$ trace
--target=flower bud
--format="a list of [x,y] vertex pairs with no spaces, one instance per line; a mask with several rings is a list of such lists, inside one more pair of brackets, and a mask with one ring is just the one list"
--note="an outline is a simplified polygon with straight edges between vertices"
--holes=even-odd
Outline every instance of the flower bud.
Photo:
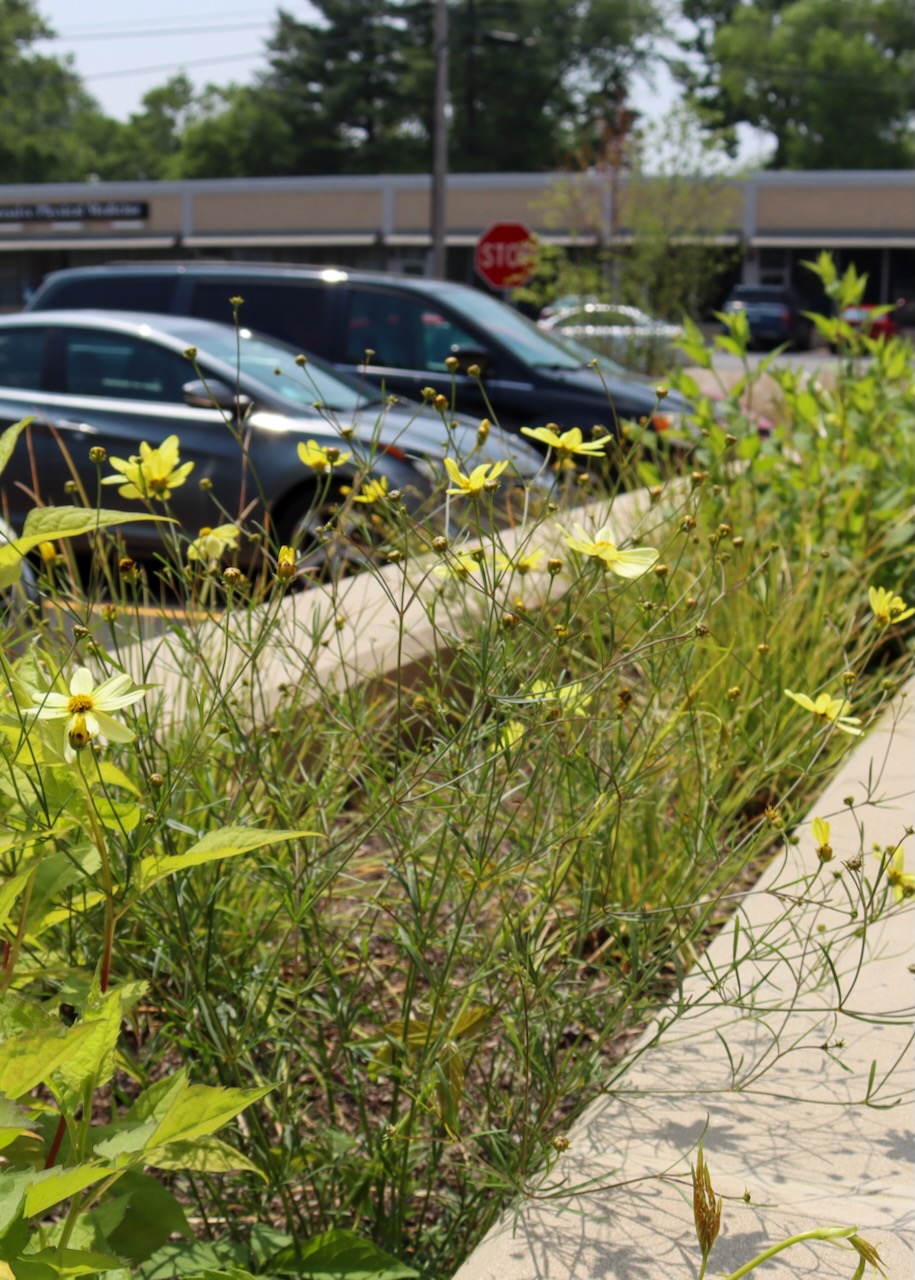
[[86,716],[80,713],[73,717],[68,727],[67,734],[69,745],[76,751],[82,751],[90,741],[91,736],[87,725]]
[[447,356],[444,362],[446,369],[450,372],[456,372],[459,367],[459,361],[457,357],[453,355]]
[[284,544],[278,553],[276,569],[276,576],[282,581],[289,581],[296,575],[296,555],[294,549]]
[[93,463],[100,464],[106,461],[108,456],[107,451],[103,446],[93,446],[89,451],[89,458]]

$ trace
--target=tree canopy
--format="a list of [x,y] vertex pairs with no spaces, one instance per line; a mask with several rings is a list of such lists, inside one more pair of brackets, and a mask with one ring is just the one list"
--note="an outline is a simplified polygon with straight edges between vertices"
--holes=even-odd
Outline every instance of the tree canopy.
[[712,126],[733,128],[743,122],[771,132],[777,144],[771,162],[773,168],[848,169],[905,167],[914,161],[913,120],[915,113],[915,25],[909,0],[683,0],[683,14],[695,24],[695,34],[681,43],[689,56],[678,68],[680,78]]
[[95,171],[96,153],[93,140],[104,127],[104,117],[68,61],[35,53],[30,46],[52,33],[38,15],[32,0],[0,0],[0,183],[87,180]]

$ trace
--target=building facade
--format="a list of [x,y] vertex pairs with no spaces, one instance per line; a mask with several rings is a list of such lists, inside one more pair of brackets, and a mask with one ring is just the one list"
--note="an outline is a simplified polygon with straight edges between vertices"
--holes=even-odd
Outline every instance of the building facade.
[[[17,310],[50,270],[111,260],[202,257],[305,262],[425,274],[429,260],[430,180],[425,174],[354,177],[68,184],[0,187],[0,310]],[[801,172],[755,173],[743,179],[697,180],[689,220],[669,228],[671,244],[691,238],[731,247],[739,257],[739,276],[746,282],[794,284],[807,293],[810,277],[801,264],[823,248],[832,252],[841,268],[852,262],[869,277],[867,301],[915,303],[915,174],[910,171]],[[446,215],[449,277],[474,282],[473,250],[478,238],[493,222],[523,221],[544,241],[585,250],[614,244],[624,249],[639,233],[638,206],[652,182],[637,187],[622,172],[592,172],[572,174],[451,175],[447,184]]]

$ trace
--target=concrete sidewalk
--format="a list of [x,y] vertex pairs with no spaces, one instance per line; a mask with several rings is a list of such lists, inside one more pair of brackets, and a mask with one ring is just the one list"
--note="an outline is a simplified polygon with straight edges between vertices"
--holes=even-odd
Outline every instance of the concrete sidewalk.
[[[915,1128],[913,1042],[915,898],[895,907],[858,937],[860,920],[851,916],[856,876],[847,869],[835,880],[831,871],[860,856],[871,883],[880,869],[872,846],[895,846],[915,820],[915,688],[913,681],[849,756],[843,768],[796,829],[801,841],[772,863],[683,985],[689,1009],[574,1125],[569,1148],[543,1186],[544,1198],[526,1201],[506,1214],[457,1274],[455,1280],[684,1280],[698,1274],[700,1255],[693,1229],[689,1164],[701,1135],[716,1194],[725,1196],[721,1231],[706,1274],[729,1273],[781,1239],[822,1225],[851,1225],[878,1249],[890,1277],[908,1280],[915,1274]],[[853,1252],[820,1242],[795,1246],[752,1272],[771,1280],[851,1280],[859,1258]],[[834,856],[807,899],[785,916],[785,903],[817,861],[809,823],[815,815],[829,820]],[[915,871],[915,840],[905,841],[907,871]],[[738,974],[731,964],[736,949],[742,958]],[[827,947],[835,977],[822,958]]]

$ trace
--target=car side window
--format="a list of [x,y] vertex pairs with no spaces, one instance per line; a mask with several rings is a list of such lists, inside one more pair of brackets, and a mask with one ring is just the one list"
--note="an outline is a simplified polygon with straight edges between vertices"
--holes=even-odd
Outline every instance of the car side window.
[[[442,372],[446,371],[445,361],[455,347],[477,348],[480,343],[436,309],[434,302],[423,298],[401,295],[381,289],[361,289],[354,287],[350,289],[346,331],[346,362],[356,364],[368,363],[373,366]],[[374,353],[366,359],[366,351]]]
[[40,389],[42,384],[41,376],[45,341],[47,330],[45,326],[31,326],[16,330],[6,330],[0,334],[0,386],[9,388]]
[[61,366],[63,373],[63,389],[71,394],[174,403],[183,402],[183,385],[194,377],[193,368],[186,358],[153,343],[131,335],[85,329],[62,330]]
[[42,309],[82,309],[137,310],[170,313],[175,280],[171,275],[131,274],[124,273],[106,277],[93,275],[54,282],[47,295],[47,301],[42,300]]
[[327,290],[324,286],[301,281],[276,283],[250,282],[241,281],[234,284],[225,278],[217,280],[195,280],[190,309],[190,315],[229,324],[235,324],[235,310],[229,297],[240,296],[243,300],[238,309],[238,321],[244,327],[258,331],[285,342],[304,353],[326,354],[326,327],[325,318]]

